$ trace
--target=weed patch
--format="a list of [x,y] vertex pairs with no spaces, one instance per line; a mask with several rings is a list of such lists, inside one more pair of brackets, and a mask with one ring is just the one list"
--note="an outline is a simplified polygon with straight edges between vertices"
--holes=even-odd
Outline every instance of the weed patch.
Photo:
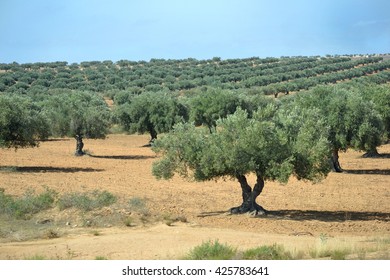
[[18,219],[30,219],[32,215],[47,209],[52,208],[55,200],[56,194],[53,190],[46,188],[43,193],[37,195],[33,190],[26,191],[24,195],[20,198],[16,198],[10,195],[5,194],[4,190],[0,190],[0,214],[5,214]]
[[243,254],[242,258],[245,260],[287,260],[292,259],[292,257],[291,253],[285,250],[283,246],[275,244],[271,245],[273,246],[263,246],[251,249],[249,249],[243,252]]
[[236,249],[226,244],[222,244],[217,240],[213,242],[209,241],[205,242],[191,250],[187,256],[186,259],[191,260],[226,260],[233,259],[236,254]]
[[107,191],[98,191],[96,190],[92,192],[82,193],[75,192],[73,193],[65,194],[59,198],[58,203],[60,210],[63,210],[69,208],[76,208],[85,211],[89,211],[111,205],[117,201],[117,198],[112,194]]

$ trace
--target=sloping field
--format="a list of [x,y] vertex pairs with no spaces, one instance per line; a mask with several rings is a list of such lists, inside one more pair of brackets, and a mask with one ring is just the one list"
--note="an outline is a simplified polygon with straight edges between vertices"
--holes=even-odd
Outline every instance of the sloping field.
[[[190,249],[204,241],[217,239],[240,248],[247,248],[274,243],[283,244],[286,248],[297,251],[316,249],[319,243],[337,246],[362,247],[368,246],[376,240],[383,240],[379,254],[372,258],[388,258],[390,250],[390,144],[380,147],[379,152],[387,156],[380,158],[362,158],[360,152],[349,151],[340,155],[341,163],[346,172],[340,174],[332,173],[322,182],[315,184],[291,179],[287,186],[268,181],[257,202],[272,212],[266,217],[252,217],[245,215],[227,215],[228,208],[241,204],[240,186],[234,181],[187,182],[178,177],[168,181],[158,181],[151,175],[151,165],[158,157],[147,147],[142,146],[148,142],[148,135],[110,135],[104,140],[85,140],[85,147],[91,156],[74,157],[75,140],[71,139],[53,139],[42,143],[37,149],[0,150],[0,186],[6,193],[19,196],[29,189],[41,192],[45,186],[60,193],[108,190],[124,202],[136,198],[145,202],[148,212],[148,221],[142,223],[137,220],[131,227],[116,223],[107,223],[100,225],[82,226],[71,217],[76,212],[53,209],[32,218],[31,224],[40,219],[48,219],[60,238],[45,239],[23,238],[25,229],[14,226],[4,227],[0,240],[0,259],[22,259],[37,255],[58,259],[93,259],[97,256],[113,259],[169,259],[180,258]],[[117,210],[106,207],[98,215],[107,215]],[[167,223],[167,217],[172,217],[171,222]]]

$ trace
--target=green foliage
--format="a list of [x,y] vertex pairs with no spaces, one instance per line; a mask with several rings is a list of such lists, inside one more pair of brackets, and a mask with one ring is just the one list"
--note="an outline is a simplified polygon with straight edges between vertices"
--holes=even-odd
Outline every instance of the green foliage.
[[47,99],[44,105],[45,113],[50,121],[51,134],[55,136],[69,136],[74,137],[77,135],[88,138],[104,138],[107,133],[109,128],[110,114],[109,108],[103,99],[99,94],[87,92],[69,92],[65,91],[54,94]]
[[205,92],[198,93],[197,95],[193,97],[189,100],[190,112],[190,120],[194,122],[196,126],[197,125],[206,125],[210,129],[216,126],[216,121],[221,118],[223,118],[230,114],[233,114],[239,107],[243,109],[249,108],[249,104],[246,101],[243,96],[239,95],[235,92],[219,89],[210,89]]
[[129,198],[128,205],[129,210],[138,212],[143,214],[147,214],[149,212],[146,205],[145,200],[138,197],[134,197],[130,199]]
[[247,250],[243,252],[243,254],[242,259],[247,260],[287,260],[292,259],[292,256],[290,252],[286,251],[285,250],[281,245],[274,244],[271,246],[263,246],[250,249]]
[[40,194],[36,195],[34,191],[29,190],[20,198],[16,198],[10,195],[5,195],[4,190],[0,190],[0,213],[9,215],[18,219],[30,219],[31,215],[52,207],[55,200],[56,194],[55,192],[49,189],[45,189],[45,191]]
[[360,93],[362,97],[368,101],[373,102],[375,108],[381,116],[384,123],[387,138],[390,137],[390,85],[388,84],[382,85],[369,84],[365,85],[361,85],[355,86],[354,90]]
[[174,124],[187,120],[187,110],[185,106],[179,102],[179,99],[167,93],[160,92],[156,93],[152,92],[148,92],[129,98],[130,101],[118,106],[115,113],[116,117],[115,117],[125,130],[131,133],[150,133],[152,140],[157,138],[157,134],[170,131]]
[[46,119],[37,105],[30,98],[13,95],[8,96],[0,95],[0,147],[11,148],[33,147],[38,145],[37,140],[43,139],[48,137],[47,131],[48,129],[48,124]]
[[222,244],[217,240],[213,242],[211,241],[203,242],[201,245],[197,246],[190,251],[186,257],[186,259],[191,260],[231,260],[236,255],[236,251],[237,250],[226,244]]
[[[198,128],[190,124],[180,124],[175,126],[173,131],[154,143],[153,150],[162,155],[162,159],[153,164],[153,174],[158,178],[170,178],[176,173],[184,177],[189,177],[201,181],[227,176],[234,178],[238,175],[243,175],[253,172],[260,176],[265,180],[275,180],[285,183],[291,174],[297,175],[298,179],[307,179],[311,180],[323,178],[329,171],[329,147],[326,139],[327,131],[321,118],[310,112],[304,114],[296,106],[292,112],[283,109],[277,110],[276,105],[270,104],[264,108],[261,108],[253,114],[253,118],[249,118],[245,111],[238,109],[235,113],[217,121],[217,128],[211,132],[202,128]],[[291,114],[307,116],[294,119]]]
[[61,211],[62,210],[73,207],[85,211],[89,211],[111,205],[111,204],[115,203],[117,199],[114,195],[107,191],[99,191],[95,190],[95,191],[88,193],[77,193],[77,192],[65,194],[58,199],[58,205]]
[[329,133],[327,137],[333,149],[344,151],[349,148],[353,148],[358,150],[371,151],[382,143],[385,132],[383,121],[379,113],[377,112],[373,103],[364,99],[359,93],[352,90],[348,90],[338,87],[328,87],[322,86],[314,89],[310,92],[299,96],[295,101],[300,106],[305,108],[314,107],[318,109],[322,118],[324,118],[326,123],[329,128]]
[[121,60],[115,63],[108,61],[95,61],[67,64],[67,62],[53,63],[0,64],[0,92],[26,94],[33,92],[39,92],[45,89],[60,89],[97,92],[106,94],[115,91],[126,91],[138,94],[147,91],[159,91],[163,90],[178,91],[186,91],[206,87],[210,87],[226,89],[247,89],[260,94],[268,94],[283,93],[287,90],[292,91],[306,90],[321,84],[344,82],[370,82],[380,84],[387,83],[390,79],[390,74],[387,70],[390,65],[390,61],[378,56],[352,58],[347,56],[309,57],[302,57],[261,58],[255,57],[240,59],[219,59],[197,60],[192,58],[175,60],[152,59],[148,62],[144,61],[133,61]]

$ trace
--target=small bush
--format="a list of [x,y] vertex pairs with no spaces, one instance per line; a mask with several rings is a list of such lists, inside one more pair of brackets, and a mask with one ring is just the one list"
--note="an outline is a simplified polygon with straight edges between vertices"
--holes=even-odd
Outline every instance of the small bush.
[[228,260],[233,259],[236,254],[236,249],[235,249],[230,246],[226,244],[220,244],[218,240],[212,242],[211,241],[205,242],[191,250],[189,254],[187,255],[186,259],[191,260]]
[[310,252],[310,256],[313,258],[329,258],[333,260],[345,260],[346,256],[351,253],[350,250],[346,249],[332,249],[326,248],[328,249],[315,250],[311,250]]
[[56,194],[53,190],[46,188],[44,192],[38,195],[31,189],[27,190],[23,196],[19,198],[15,198],[10,195],[5,195],[4,190],[0,190],[0,213],[6,214],[19,219],[28,219],[34,214],[52,207],[55,200]]
[[24,260],[46,260],[46,257],[42,255],[34,255],[32,256],[28,257]]
[[345,249],[334,249],[336,250],[332,251],[331,256],[330,256],[332,260],[345,260],[347,255],[348,255],[349,251]]
[[147,208],[146,204],[144,200],[138,197],[132,197],[128,202],[128,207],[130,211],[138,212],[139,213],[144,215],[148,215],[149,214],[149,210]]
[[128,227],[132,227],[133,225],[133,219],[130,217],[126,217],[123,219],[123,223]]
[[59,198],[58,203],[59,208],[62,210],[73,207],[85,211],[89,211],[111,205],[116,202],[117,198],[112,194],[107,191],[97,191],[97,190],[90,193],[76,193],[78,192],[66,194]]
[[292,257],[290,253],[284,250],[283,246],[277,245],[278,244],[274,244],[271,246],[263,246],[247,250],[243,252],[243,257],[241,257],[245,260],[287,260],[292,259]]

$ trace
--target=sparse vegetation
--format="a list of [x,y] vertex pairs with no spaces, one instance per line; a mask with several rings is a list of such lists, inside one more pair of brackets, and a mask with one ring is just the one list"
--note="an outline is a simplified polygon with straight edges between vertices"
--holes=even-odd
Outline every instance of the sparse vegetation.
[[90,210],[101,208],[105,206],[108,206],[116,202],[116,197],[112,194],[107,191],[100,191],[96,190],[89,193],[71,193],[65,194],[60,197],[58,201],[58,205],[61,211],[62,210],[73,207],[85,211],[92,211]]
[[286,250],[281,244],[265,245],[245,250],[238,250],[227,244],[222,244],[217,240],[213,242],[207,241],[192,249],[185,257],[185,259],[198,260],[222,260],[231,259],[254,260],[289,260],[312,259],[329,259],[334,260],[357,259],[365,260],[371,252],[378,252],[382,259],[388,259],[388,254],[384,253],[379,245],[372,247],[357,247],[338,244],[334,244],[330,246],[324,244],[319,247],[310,247],[306,250]]
[[0,214],[5,214],[14,217],[18,219],[29,219],[32,215],[41,211],[52,207],[55,200],[56,194],[55,192],[47,188],[40,194],[35,194],[35,192],[31,189],[25,192],[25,193],[21,198],[16,198],[10,195],[5,194],[4,188],[0,190]]
[[222,244],[217,240],[211,241],[204,242],[200,245],[194,248],[190,251],[186,257],[186,259],[191,260],[229,260],[234,258],[236,254],[237,250],[234,248],[226,244]]
[[262,246],[244,251],[242,255],[242,259],[247,260],[287,260],[292,259],[292,257],[291,253],[286,251],[281,245],[274,244],[270,246]]

